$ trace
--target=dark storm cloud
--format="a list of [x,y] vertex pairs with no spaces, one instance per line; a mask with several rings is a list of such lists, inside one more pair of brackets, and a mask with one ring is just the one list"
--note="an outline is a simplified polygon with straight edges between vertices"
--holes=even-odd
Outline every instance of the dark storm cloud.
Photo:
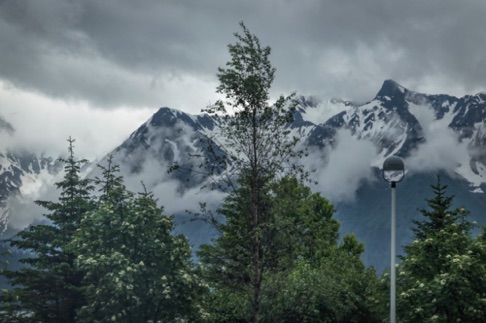
[[485,26],[486,3],[481,0],[422,0],[400,1],[378,0],[324,0],[171,1],[86,0],[82,1],[48,0],[0,0],[0,78],[17,86],[58,98],[82,100],[94,106],[111,107],[119,105],[138,106],[181,105],[194,113],[198,110],[211,99],[214,91],[216,68],[227,60],[226,44],[233,41],[232,33],[238,30],[238,22],[243,20],[253,33],[273,48],[272,61],[278,70],[274,93],[297,91],[301,93],[361,100],[370,99],[378,89],[384,79],[392,78],[412,89],[459,94],[486,89]]

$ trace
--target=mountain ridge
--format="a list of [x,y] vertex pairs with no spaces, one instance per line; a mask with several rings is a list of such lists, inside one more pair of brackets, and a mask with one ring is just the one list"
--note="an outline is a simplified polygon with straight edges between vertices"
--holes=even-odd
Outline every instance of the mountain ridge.
[[[420,178],[434,179],[430,174],[441,172],[462,199],[458,203],[472,203],[473,210],[479,210],[484,206],[481,201],[486,187],[486,94],[480,93],[459,98],[445,94],[429,95],[409,90],[393,80],[385,80],[376,95],[369,101],[362,103],[337,99],[323,100],[313,97],[296,96],[295,121],[288,125],[291,134],[301,138],[300,147],[307,147],[311,153],[303,163],[317,170],[316,177],[322,183],[312,188],[329,198],[338,211],[336,215],[342,223],[343,233],[354,232],[365,244],[379,248],[364,256],[369,264],[379,264],[380,254],[387,243],[377,244],[373,237],[385,238],[387,234],[387,199],[382,196],[387,187],[379,174],[383,160],[390,155],[398,155],[404,159],[407,173],[405,181],[400,186],[408,196],[426,196],[428,188]],[[221,118],[213,118],[205,114],[190,114],[167,107],[161,107],[111,153],[122,170],[130,189],[138,192],[141,180],[157,196],[170,213],[176,214],[176,220],[181,224],[179,231],[188,235],[195,246],[209,242],[213,233],[209,228],[187,223],[186,209],[197,208],[199,202],[207,202],[216,207],[224,195],[213,191],[200,191],[200,187],[207,183],[204,167],[199,173],[181,172],[167,173],[167,169],[176,162],[184,169],[196,168],[211,157],[204,152],[209,140],[220,156],[224,156],[224,150],[218,147],[219,126],[225,121]],[[23,176],[11,177],[12,172],[36,177],[36,169],[49,171],[53,161],[39,157],[11,157],[5,152],[0,152],[0,165],[5,164],[0,170],[0,188],[23,186]],[[414,209],[402,209],[404,223],[400,229],[403,237],[410,237],[408,229],[416,213]],[[477,222],[486,223],[484,216],[480,216]],[[337,186],[341,186],[341,195],[336,194]],[[12,189],[1,196],[12,195]],[[423,201],[417,201],[418,208]],[[363,208],[367,203],[371,207]]]
[[[435,173],[440,173],[453,187],[455,194],[461,197],[457,204],[470,204],[476,212],[486,205],[470,194],[484,195],[486,173],[484,153],[486,149],[483,128],[477,126],[486,120],[484,115],[474,110],[486,107],[481,95],[458,98],[444,94],[429,95],[409,90],[392,80],[386,80],[373,99],[363,104],[335,99],[326,101],[311,97],[298,96],[294,123],[288,125],[292,135],[303,136],[299,144],[317,153],[311,155],[314,160],[305,162],[326,169],[337,151],[345,151],[351,139],[354,145],[366,145],[367,149],[376,149],[376,153],[367,166],[373,173],[357,180],[357,192],[348,192],[355,197],[343,200],[330,199],[337,209],[336,217],[341,221],[344,233],[355,233],[365,245],[377,249],[367,251],[364,256],[368,264],[373,264],[382,270],[386,265],[380,256],[387,247],[387,243],[373,240],[375,236],[386,241],[389,232],[387,199],[382,196],[388,185],[381,179],[380,170],[384,159],[391,155],[401,156],[405,161],[407,173],[404,183],[400,185],[405,194],[416,198],[428,196],[429,187],[424,184],[423,177],[433,181]],[[145,153],[154,157],[153,162],[148,162],[149,158],[140,158],[142,164],[133,175],[144,177],[144,169],[157,174],[165,173],[168,166],[175,162],[190,165],[192,161],[183,158],[184,152],[195,154],[202,147],[196,145],[209,136],[217,136],[220,120],[214,120],[204,114],[192,115],[173,109],[161,108],[153,116],[166,116],[166,124],[170,123],[170,127],[158,129],[153,118],[138,129],[119,147],[140,147],[145,142],[154,143],[147,146]],[[181,201],[205,182],[203,178],[193,179],[167,174],[156,179],[170,183],[177,183],[178,197]],[[417,200],[415,208],[410,208],[412,200],[407,199],[400,201],[407,206],[401,208],[400,243],[406,243],[411,236],[409,230],[412,221],[417,215],[416,208],[422,207],[424,200]],[[181,232],[187,234],[196,246],[210,241],[209,228],[188,228],[182,225]],[[121,148],[116,150],[115,158],[121,161],[133,152]],[[462,154],[456,161],[451,154],[451,145],[463,148],[457,152]],[[321,185],[313,188],[325,195],[332,196],[332,190],[324,191]],[[425,164],[452,158],[451,163],[440,163],[435,166]],[[183,210],[171,207],[171,211],[183,219]],[[204,202],[206,192],[190,196]],[[370,207],[368,212],[358,205],[375,204],[380,207]],[[326,117],[322,107],[335,111],[330,117]],[[174,196],[170,195],[172,200],[161,200],[162,204],[174,204]],[[353,155],[352,151],[347,153],[348,158],[360,160],[360,156]],[[484,216],[475,216],[476,221],[486,224]],[[447,139],[447,147],[436,144],[443,139]],[[326,182],[326,174],[323,170],[319,178]],[[367,186],[366,194],[358,190]],[[343,133],[347,133],[347,139],[343,140]],[[152,187],[162,187],[158,182]],[[375,202],[362,198],[374,198]],[[130,163],[127,169],[134,169]],[[198,122],[204,118],[206,123]]]

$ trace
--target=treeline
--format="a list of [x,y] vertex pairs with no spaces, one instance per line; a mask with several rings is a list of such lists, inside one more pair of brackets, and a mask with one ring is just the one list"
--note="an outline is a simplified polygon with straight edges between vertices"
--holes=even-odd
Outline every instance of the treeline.
[[[6,242],[13,248],[27,252],[32,255],[21,260],[27,266],[15,271],[3,270],[13,289],[2,291],[0,315],[3,322],[199,322],[250,321],[252,313],[252,272],[251,227],[248,223],[248,186],[242,180],[240,188],[226,198],[219,211],[227,220],[218,227],[221,234],[212,245],[203,245],[198,252],[200,264],[191,263],[191,250],[186,237],[174,235],[172,217],[165,215],[150,192],[133,193],[126,188],[111,157],[102,169],[102,176],[93,180],[80,178],[80,165],[84,161],[75,159],[72,140],[70,139],[64,179],[56,184],[60,190],[59,201],[38,201],[47,211],[48,224],[33,225]],[[262,272],[260,317],[262,321],[355,321],[376,321],[385,305],[374,298],[380,287],[379,280],[372,269],[366,269],[358,257],[365,248],[352,236],[346,236],[342,243],[338,243],[339,224],[333,217],[333,207],[322,197],[291,177],[283,178],[262,195],[265,199],[264,228],[261,252]]]
[[3,270],[2,275],[6,276],[14,289],[2,291],[0,315],[2,322],[169,322],[179,319],[190,321],[200,316],[199,300],[207,288],[196,274],[194,265],[190,262],[191,250],[185,237],[172,235],[173,225],[172,218],[163,214],[152,194],[145,191],[135,194],[127,189],[118,173],[118,167],[108,158],[108,165],[102,167],[102,176],[93,180],[80,178],[80,165],[84,162],[75,158],[73,150],[73,140],[69,139],[69,157],[63,161],[65,174],[64,179],[56,184],[60,191],[58,202],[38,201],[48,212],[44,215],[50,224],[33,225],[6,242],[13,248],[27,252],[31,255],[20,261],[27,265],[17,271]]
[[[220,127],[196,146],[201,148],[201,152],[190,152],[194,159],[192,166],[173,164],[170,171],[204,172],[205,187],[226,192],[226,197],[214,214],[203,206],[198,218],[208,222],[220,232],[211,244],[202,245],[197,252],[199,263],[191,262],[191,249],[186,237],[173,234],[173,218],[165,214],[152,194],[142,186],[140,194],[127,190],[112,157],[102,166],[100,178],[86,179],[80,176],[80,161],[74,156],[73,140],[69,139],[69,156],[63,161],[65,176],[57,185],[60,190],[59,200],[36,202],[46,209],[47,224],[33,225],[6,242],[12,248],[30,253],[21,269],[1,271],[13,288],[1,293],[0,318],[7,322],[387,322],[389,307],[389,277],[366,267],[359,258],[365,248],[352,234],[339,238],[339,224],[333,217],[333,205],[306,185],[312,175],[298,163],[307,152],[298,148],[299,138],[288,129],[296,108],[293,96],[280,96],[271,106],[269,93],[275,72],[269,60],[270,48],[261,46],[259,40],[241,23],[243,34],[235,33],[236,43],[228,46],[231,59],[217,74],[220,84],[216,90],[225,98],[204,110],[220,122]],[[405,247],[397,271],[398,318],[400,322],[484,322],[486,315],[486,231],[474,237],[470,234],[476,224],[469,222],[466,209],[452,209],[453,201],[439,179],[433,187],[434,197],[428,200],[428,209],[420,211],[424,217],[413,224],[415,240]]]
[[[255,284],[252,274],[253,253],[248,183],[241,179],[239,188],[227,196],[217,213],[225,217],[225,222],[218,224],[219,235],[212,244],[202,245],[198,253],[200,264],[191,263],[191,249],[185,236],[173,235],[172,217],[165,215],[150,192],[133,193],[126,188],[111,157],[102,169],[102,176],[93,180],[80,178],[80,165],[84,161],[75,159],[72,139],[69,139],[69,158],[64,161],[65,178],[57,184],[60,193],[58,202],[38,201],[47,211],[45,216],[49,223],[33,225],[5,243],[30,255],[21,260],[26,266],[12,271],[6,266],[1,272],[13,287],[0,293],[0,318],[2,322],[247,322],[253,321]],[[373,268],[367,268],[359,258],[365,247],[350,234],[339,239],[339,223],[333,217],[333,207],[327,200],[293,177],[284,177],[263,192],[261,216],[265,217],[260,251],[261,273],[258,319],[263,322],[387,322],[389,307],[389,278],[387,273],[378,276]],[[468,212],[464,208],[450,209],[453,201],[439,179],[432,187],[435,196],[427,201],[430,208],[422,210],[423,219],[415,222],[413,229],[415,240],[404,247],[405,253],[397,267],[398,317],[400,322],[484,322],[486,315],[486,231],[473,238],[470,231],[478,225],[467,220]],[[8,261],[8,255],[3,255],[3,261]]]
[[[81,178],[79,165],[84,161],[74,158],[73,140],[69,139],[69,157],[64,161],[65,177],[55,185],[60,189],[59,201],[38,201],[47,211],[45,216],[49,223],[33,225],[6,242],[10,247],[27,252],[31,255],[21,260],[26,266],[16,270],[5,269],[1,271],[13,288],[1,291],[0,318],[2,322],[247,322],[254,320],[254,296],[252,235],[248,182],[240,178],[240,186],[223,201],[217,213],[225,217],[225,222],[218,225],[219,234],[212,244],[202,245],[197,252],[200,263],[191,263],[191,249],[186,237],[173,234],[173,217],[165,215],[153,196],[142,187],[142,193],[133,193],[125,187],[117,165],[109,158],[102,170],[102,176],[93,180]],[[389,307],[389,278],[386,272],[380,276],[359,259],[365,247],[350,234],[339,240],[339,223],[333,217],[333,207],[327,200],[293,177],[283,177],[262,192],[262,210],[261,274],[259,320],[263,322],[387,322]],[[470,231],[477,225],[467,220],[468,212],[464,208],[451,209],[453,199],[439,181],[432,186],[434,197],[427,200],[429,208],[422,210],[423,219],[415,222],[413,229],[415,240],[404,247],[405,253],[397,267],[398,317],[400,322],[484,322],[486,315],[486,236],[485,231],[473,238]]]

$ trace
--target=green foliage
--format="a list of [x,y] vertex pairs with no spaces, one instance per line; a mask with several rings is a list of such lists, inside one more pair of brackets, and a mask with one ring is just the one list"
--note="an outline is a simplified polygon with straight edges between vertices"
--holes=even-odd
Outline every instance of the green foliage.
[[[203,265],[203,273],[212,288],[207,300],[211,321],[254,322],[263,321],[296,321],[317,320],[324,312],[332,317],[332,311],[326,303],[341,304],[343,300],[335,297],[336,290],[342,291],[342,297],[356,306],[354,311],[349,306],[349,312],[366,321],[372,316],[360,315],[371,308],[365,301],[352,300],[346,288],[352,289],[356,294],[360,293],[358,285],[350,282],[357,277],[364,277],[366,271],[359,258],[364,247],[351,236],[347,236],[342,246],[337,245],[339,224],[332,216],[335,209],[318,194],[314,194],[298,180],[308,179],[308,174],[296,161],[306,153],[295,148],[300,138],[290,136],[288,125],[293,119],[296,104],[292,100],[293,96],[280,96],[273,105],[269,105],[269,91],[274,78],[275,71],[269,60],[270,48],[261,46],[259,40],[241,23],[243,34],[235,33],[236,43],[228,46],[231,59],[224,68],[218,68],[219,84],[217,91],[226,97],[204,111],[224,120],[218,133],[208,139],[207,146],[214,172],[223,175],[223,181],[216,182],[214,186],[223,189],[229,188],[229,193],[218,212],[227,221],[217,226],[221,233],[212,245],[202,245],[198,254]],[[338,275],[346,271],[330,264],[341,258],[347,262],[348,275]],[[371,285],[377,282],[375,274],[369,272],[365,282]],[[225,154],[218,154],[213,145],[217,142]],[[316,278],[325,275],[326,279],[320,279],[313,282],[308,277]],[[312,300],[308,307],[298,308],[309,301],[309,296]],[[343,322],[351,316],[340,316]],[[362,312],[357,311],[357,307],[367,308]],[[213,224],[215,217],[207,219]],[[328,284],[331,280],[335,289]]]
[[422,215],[427,219],[420,221],[416,221],[413,230],[416,240],[404,247],[406,254],[402,259],[402,263],[398,269],[398,306],[400,321],[407,322],[481,322],[486,316],[486,271],[484,235],[473,238],[470,231],[475,225],[467,221],[468,211],[463,208],[451,209],[453,197],[446,195],[446,186],[442,185],[438,176],[437,184],[432,186],[434,197],[427,200],[429,210],[421,210]]
[[[330,322],[375,321],[381,317],[380,309],[385,306],[372,296],[379,283],[374,271],[367,270],[359,258],[363,250],[363,245],[358,242],[354,236],[346,236],[342,245],[338,245],[338,235],[339,223],[332,217],[334,210],[328,201],[291,177],[285,177],[264,192],[261,226],[261,247],[259,251],[263,272],[260,320],[265,321],[292,322],[301,321],[326,321]],[[202,245],[198,254],[203,265],[203,273],[210,285],[212,291],[207,300],[207,307],[212,321],[225,321],[244,322],[252,320],[252,269],[253,257],[250,220],[245,215],[248,210],[249,188],[242,181],[242,186],[226,198],[219,211],[226,219],[226,223],[221,226],[221,234],[212,245]]]
[[[219,129],[207,141],[206,151],[211,158],[207,162],[214,167],[210,175],[217,173],[223,175],[223,181],[212,183],[219,188],[234,190],[237,186],[235,180],[245,176],[249,176],[256,188],[264,186],[278,175],[283,173],[294,172],[304,173],[302,168],[295,164],[293,158],[301,156],[303,152],[294,148],[299,139],[291,136],[287,126],[293,119],[296,104],[292,99],[294,95],[286,96],[281,96],[271,105],[269,101],[270,96],[269,92],[275,76],[275,69],[271,64],[269,57],[271,51],[270,47],[262,47],[258,38],[250,33],[244,24],[240,23],[243,33],[235,33],[236,43],[227,45],[231,58],[226,64],[226,68],[218,68],[217,76],[220,83],[216,91],[225,96],[225,100],[220,100],[202,111],[216,118],[222,118],[225,122],[221,123]],[[219,149],[224,150],[223,155]]]
[[382,322],[384,305],[378,297],[379,281],[373,269],[366,269],[358,257],[351,257],[342,250],[334,248],[328,254],[319,264],[312,264],[307,261],[301,260],[297,261],[290,272],[281,272],[273,273],[264,284],[264,288],[267,292],[262,305],[262,310],[265,322]]
[[268,261],[268,267],[283,270],[291,266],[295,260],[302,259],[309,261],[318,260],[326,256],[329,249],[335,247],[338,239],[339,222],[333,218],[334,209],[332,205],[318,193],[312,193],[309,187],[299,183],[295,177],[285,177],[273,184],[268,194],[270,220],[264,227],[268,229],[263,235],[265,257]]
[[[274,104],[269,105],[270,91],[275,75],[275,69],[268,58],[271,52],[270,47],[262,47],[258,38],[250,32],[241,22],[242,34],[235,33],[236,42],[227,46],[231,57],[224,68],[219,68],[217,75],[220,83],[216,91],[226,97],[203,111],[214,117],[223,119],[218,131],[211,137],[207,138],[205,151],[208,155],[206,162],[210,167],[210,176],[218,173],[220,180],[211,182],[211,186],[234,193],[239,186],[246,185],[246,212],[242,212],[244,218],[238,223],[229,223],[236,227],[240,225],[244,227],[242,235],[252,244],[240,252],[251,259],[250,271],[246,270],[239,279],[244,279],[250,282],[252,299],[251,304],[253,321],[258,323],[261,299],[261,287],[266,260],[263,258],[268,238],[265,234],[273,225],[271,221],[272,215],[266,212],[267,208],[265,193],[280,176],[292,173],[306,177],[306,172],[294,161],[305,152],[294,150],[299,138],[290,136],[290,130],[286,127],[293,119],[295,104],[292,100],[293,95],[279,97]],[[214,224],[214,218],[209,218],[209,222]]]
[[110,156],[107,167],[102,167],[103,175],[97,182],[102,186],[97,209],[85,214],[70,246],[79,253],[76,262],[77,266],[86,273],[83,283],[83,292],[88,302],[79,310],[79,322],[103,322],[107,321],[138,322],[173,321],[179,319],[196,320],[201,314],[196,302],[198,295],[204,291],[204,287],[196,276],[190,258],[190,247],[185,237],[172,235],[173,225],[172,218],[163,214],[162,209],[158,207],[152,194],[145,192],[136,195],[126,190],[121,177],[117,175],[118,167],[113,164]]
[[55,184],[60,191],[59,202],[39,201],[35,202],[49,211],[45,216],[50,223],[45,225],[34,225],[16,235],[9,243],[11,247],[25,252],[28,256],[20,261],[28,265],[17,271],[6,270],[2,273],[15,288],[10,291],[2,293],[2,308],[9,321],[16,321],[69,322],[74,321],[77,309],[84,304],[84,298],[80,291],[80,285],[84,273],[76,268],[74,263],[75,254],[66,247],[77,229],[82,215],[95,207],[89,193],[93,190],[90,180],[80,178],[80,165],[86,161],[74,158],[74,140],[69,137],[69,154],[67,159],[63,160],[65,175],[62,181]]
[[33,225],[9,241],[10,246],[28,253],[22,262],[27,265],[19,270],[5,270],[1,272],[15,288],[11,291],[3,290],[1,296],[0,322],[99,322],[114,321],[121,322],[198,321],[205,316],[198,300],[207,288],[198,278],[190,258],[190,247],[185,237],[172,235],[174,225],[171,217],[164,215],[151,193],[145,192],[134,194],[126,189],[111,156],[106,167],[102,167],[102,177],[95,179],[100,188],[100,196],[93,198],[91,181],[80,177],[80,162],[74,158],[73,147],[74,140],[69,139],[69,158],[65,161],[65,178],[56,185],[61,190],[58,202],[37,202],[51,212],[46,214],[49,224]]

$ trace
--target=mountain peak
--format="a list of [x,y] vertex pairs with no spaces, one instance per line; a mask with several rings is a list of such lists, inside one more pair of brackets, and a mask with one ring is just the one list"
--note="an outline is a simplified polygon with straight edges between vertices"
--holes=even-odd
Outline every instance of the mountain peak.
[[475,95],[476,98],[478,103],[486,102],[486,92],[480,92]]
[[391,98],[395,97],[400,98],[404,98],[405,94],[407,91],[407,89],[396,82],[394,80],[388,79],[389,80],[385,80],[380,90],[377,94],[376,97],[384,97],[386,96]]
[[163,125],[168,126],[173,126],[178,120],[180,115],[185,114],[180,111],[167,107],[161,107],[158,111],[154,113],[154,114],[149,121],[151,125],[155,126],[159,126]]
[[181,125],[184,124],[191,127],[195,130],[200,128],[197,118],[199,116],[189,114],[176,109],[174,109],[167,107],[162,107],[145,123],[157,127],[173,127],[177,124]]

